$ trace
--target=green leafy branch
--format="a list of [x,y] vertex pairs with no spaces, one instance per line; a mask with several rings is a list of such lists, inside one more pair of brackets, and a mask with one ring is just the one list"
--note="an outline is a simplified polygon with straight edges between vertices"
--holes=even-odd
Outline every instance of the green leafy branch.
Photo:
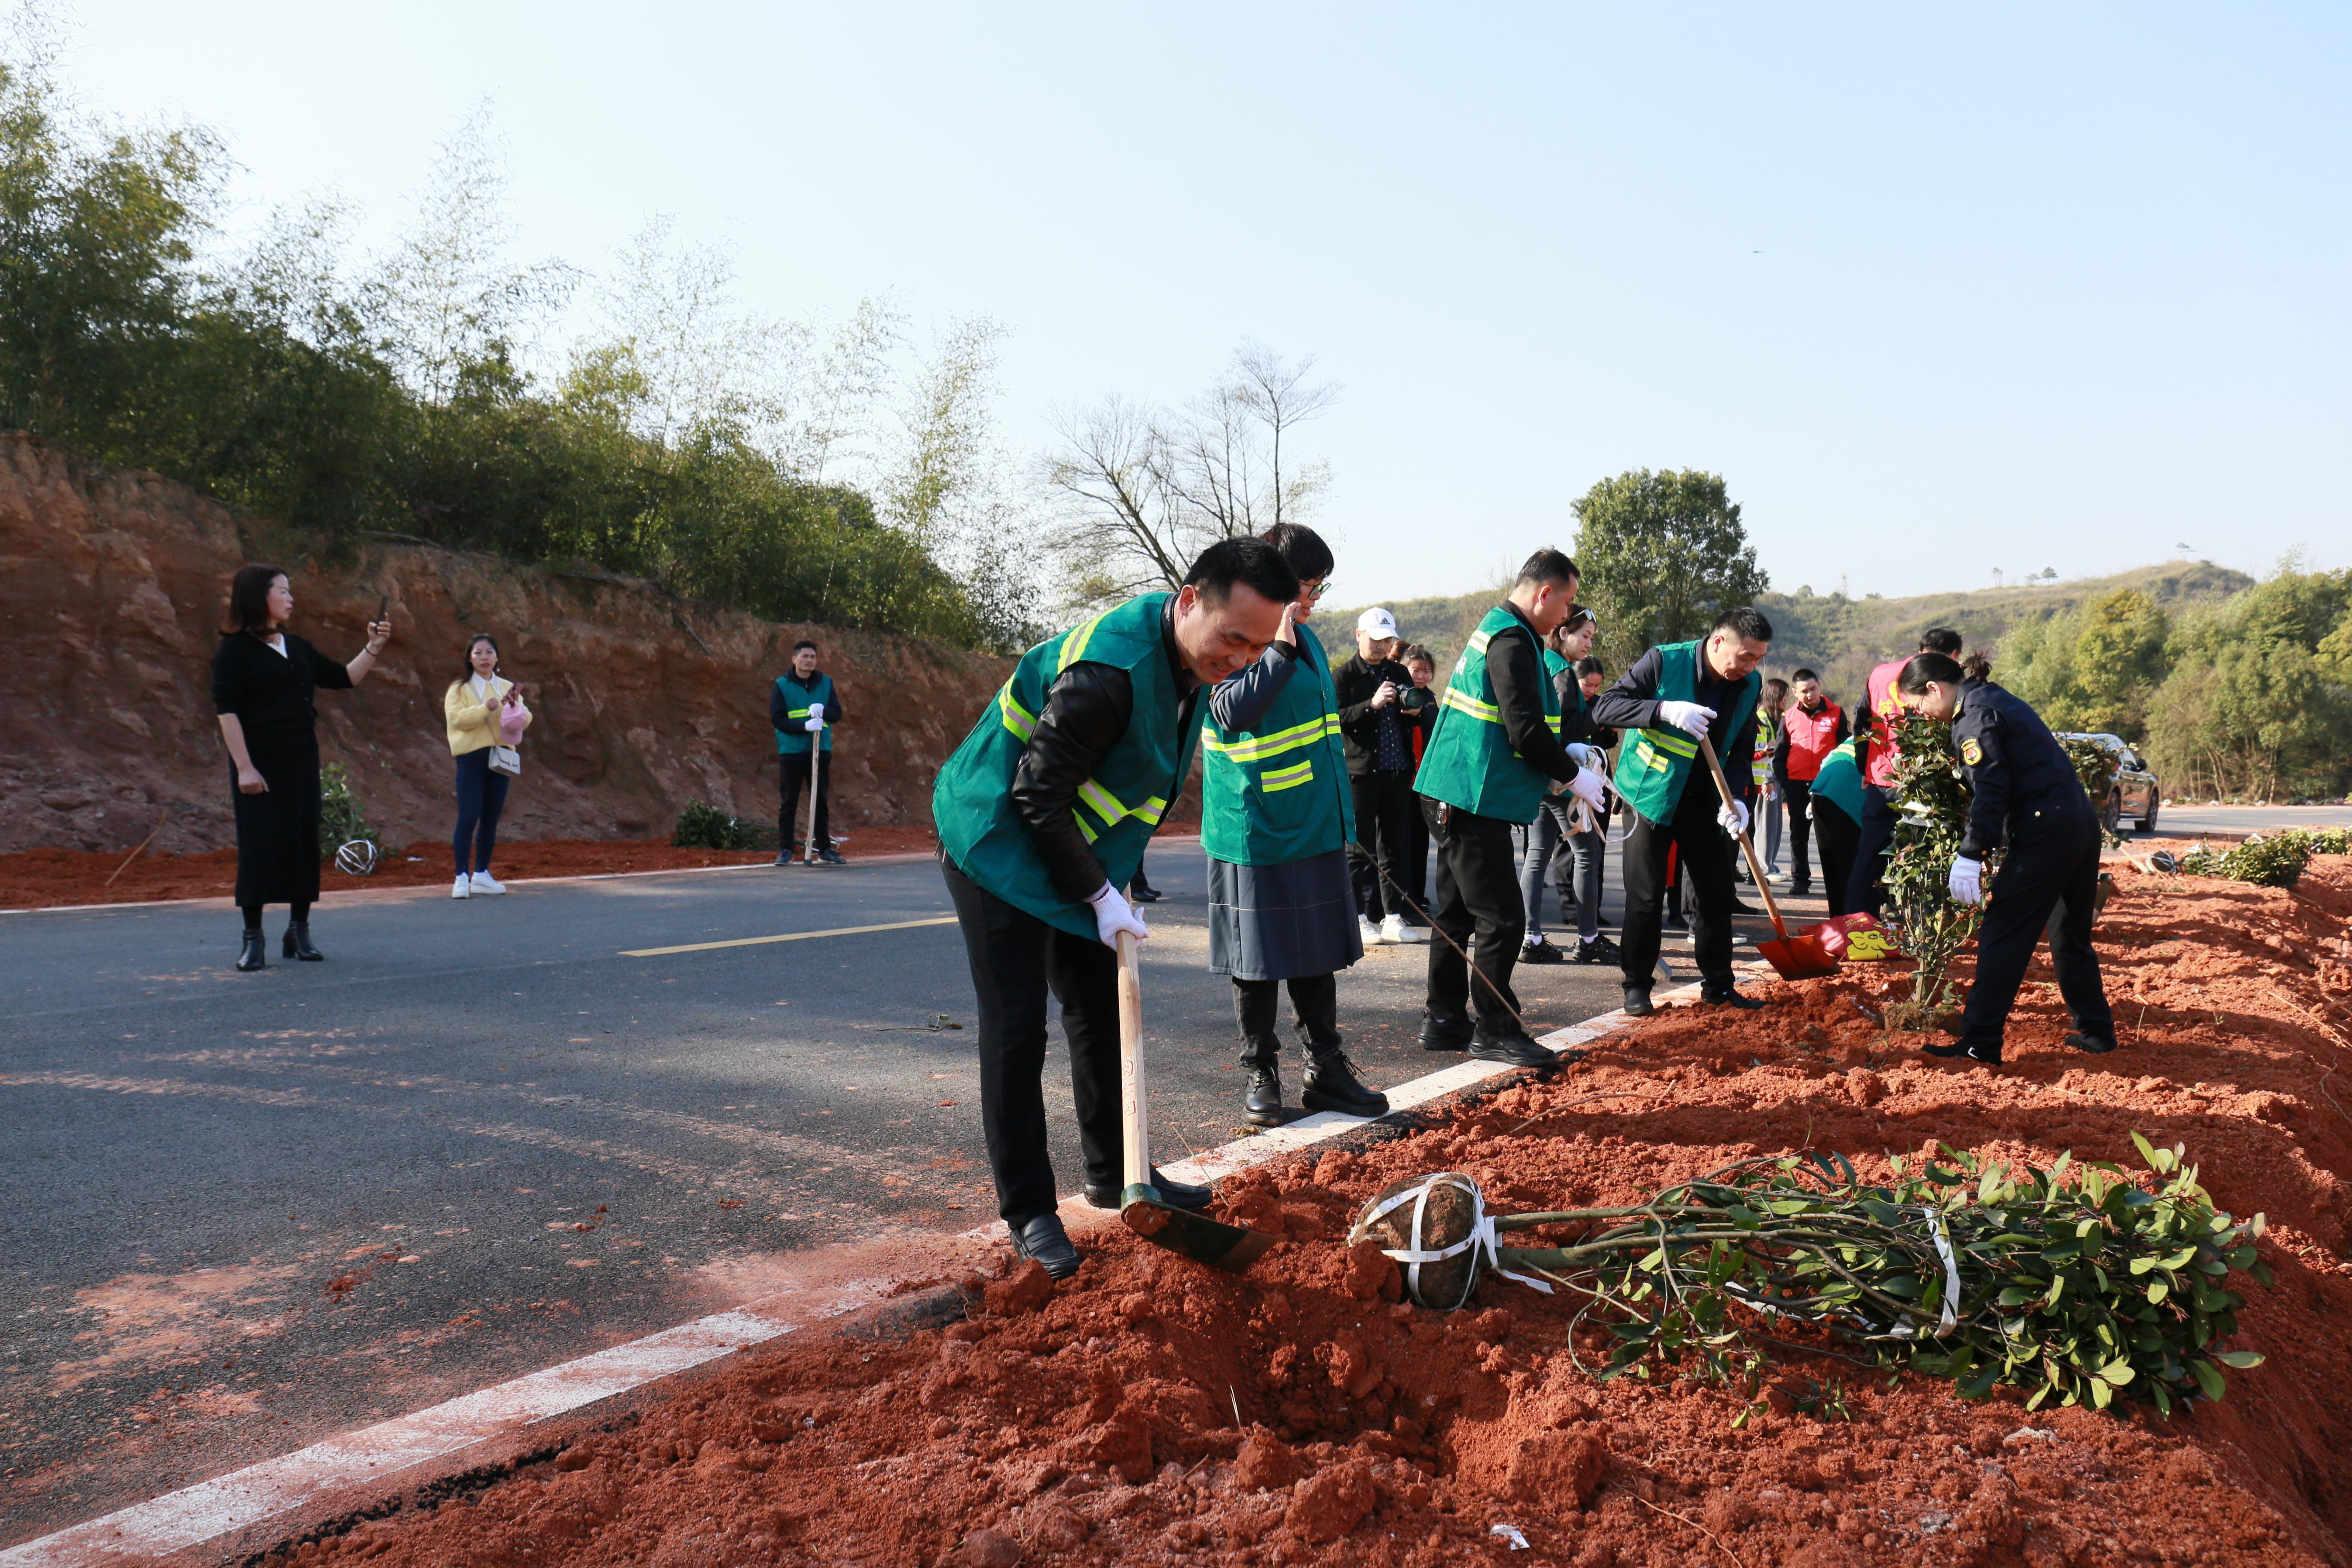
[[1951,962],[1974,936],[1982,920],[1982,906],[1963,906],[1949,897],[1948,874],[1964,837],[1972,793],[1954,751],[1948,724],[1907,712],[1895,720],[1895,739],[1900,754],[1894,783],[1898,816],[1884,881],[1887,896],[1886,915],[1903,952],[1916,962],[1911,1004],[1930,1016],[1950,1005],[1952,986],[1947,976]]

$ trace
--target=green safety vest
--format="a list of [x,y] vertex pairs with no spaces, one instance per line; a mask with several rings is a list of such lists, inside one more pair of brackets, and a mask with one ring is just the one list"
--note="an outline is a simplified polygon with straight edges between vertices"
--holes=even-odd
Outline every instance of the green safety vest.
[[1055,890],[1029,831],[1010,802],[1009,789],[1052,683],[1071,665],[1084,660],[1127,670],[1132,685],[1132,713],[1128,728],[1079,791],[1073,815],[1113,887],[1125,888],[1139,868],[1147,844],[1190,768],[1192,732],[1178,722],[1182,699],[1161,639],[1163,613],[1170,593],[1142,595],[1030,649],[938,776],[933,797],[934,824],[944,854],[961,871],[985,890],[1060,929],[1092,939],[1097,933],[1093,911],[1082,901],[1066,900]]
[[1225,730],[1205,716],[1200,737],[1204,757],[1202,789],[1202,845],[1207,856],[1243,865],[1277,865],[1340,850],[1354,835],[1352,805],[1328,658],[1312,632],[1297,637],[1298,666],[1252,731]]
[[[825,752],[833,751],[833,716],[837,707],[830,677],[821,670],[816,673],[817,684],[813,690],[802,687],[796,679],[779,677],[775,685],[785,692],[788,703],[799,704],[788,709],[788,720],[804,723],[810,715],[810,703],[822,703],[826,710],[827,721],[818,737]],[[775,731],[779,754],[807,755],[812,736],[803,729]]]
[[[1632,731],[1622,744],[1614,784],[1622,799],[1650,823],[1664,824],[1672,821],[1687,774],[1699,757],[1698,742],[1679,729],[1654,727]],[[1660,700],[1695,701],[1700,642],[1696,640],[1661,646]],[[1761,689],[1761,675],[1751,670],[1738,689],[1729,731],[1735,735],[1753,712]]]
[[1825,757],[1810,788],[1812,800],[1824,801],[1843,811],[1858,826],[1863,816],[1864,786],[1861,767],[1854,755],[1861,740],[1855,737],[1835,746]]
[[[1487,613],[1467,642],[1451,676],[1414,784],[1417,792],[1463,810],[1522,824],[1535,819],[1550,782],[1548,774],[1513,750],[1503,723],[1487,671],[1487,649],[1496,636],[1519,635],[1536,642],[1533,632],[1510,606],[1499,605]],[[1547,723],[1556,735],[1562,730],[1559,694],[1551,679],[1540,681]]]

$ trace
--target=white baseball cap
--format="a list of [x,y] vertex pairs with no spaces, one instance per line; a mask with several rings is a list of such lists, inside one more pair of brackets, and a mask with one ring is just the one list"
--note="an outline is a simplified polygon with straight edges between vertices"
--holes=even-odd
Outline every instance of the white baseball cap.
[[1368,634],[1377,639],[1393,638],[1399,636],[1397,626],[1391,614],[1388,609],[1375,606],[1361,613],[1357,623],[1357,631]]

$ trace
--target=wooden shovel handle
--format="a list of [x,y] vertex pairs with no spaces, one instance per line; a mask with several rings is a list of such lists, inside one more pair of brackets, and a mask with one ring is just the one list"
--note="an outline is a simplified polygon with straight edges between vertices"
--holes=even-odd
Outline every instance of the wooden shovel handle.
[[[1768,913],[1780,940],[1786,942],[1790,936],[1748,831],[1738,836],[1755,884],[1764,900]],[[1702,732],[1696,739],[1726,806],[1734,805],[1734,798],[1708,736]]]
[[1137,938],[1124,931],[1118,935],[1121,1100],[1125,1183],[1127,1186],[1150,1184],[1150,1135],[1142,1055],[1143,1021],[1137,956]]

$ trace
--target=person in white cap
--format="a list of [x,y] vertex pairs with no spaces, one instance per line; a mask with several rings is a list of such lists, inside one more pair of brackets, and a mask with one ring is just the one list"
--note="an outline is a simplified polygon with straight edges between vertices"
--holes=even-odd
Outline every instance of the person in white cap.
[[1402,889],[1413,885],[1408,868],[1411,816],[1417,808],[1412,786],[1415,761],[1409,728],[1415,710],[1430,699],[1396,658],[1400,637],[1392,614],[1378,606],[1361,613],[1354,631],[1359,653],[1332,673],[1351,789],[1356,837],[1348,848],[1362,936],[1366,944],[1427,942],[1424,913],[1405,908]]

